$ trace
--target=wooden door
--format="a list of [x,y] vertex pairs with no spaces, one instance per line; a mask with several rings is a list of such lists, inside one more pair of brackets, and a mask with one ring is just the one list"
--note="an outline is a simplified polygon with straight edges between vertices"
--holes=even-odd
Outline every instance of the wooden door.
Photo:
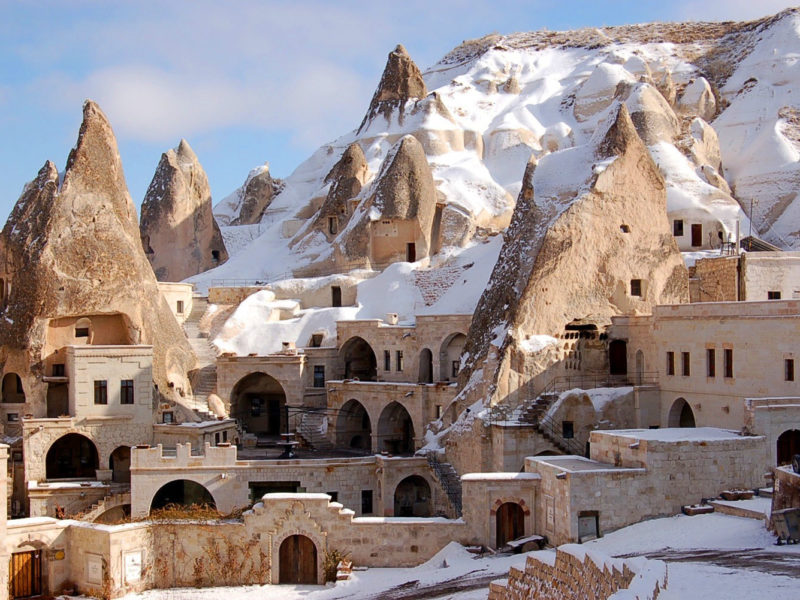
[[523,536],[524,534],[524,513],[522,508],[519,504],[512,502],[508,502],[501,505],[497,511],[496,516],[496,547],[501,548],[508,542]]
[[41,578],[41,551],[29,551],[27,552],[13,553],[10,558],[9,589],[11,599],[23,598],[27,598],[40,595],[42,591]]
[[308,537],[301,535],[292,535],[282,542],[279,552],[279,584],[317,584],[317,551],[315,545]]
[[692,247],[698,247],[702,246],[702,224],[691,224],[691,243]]

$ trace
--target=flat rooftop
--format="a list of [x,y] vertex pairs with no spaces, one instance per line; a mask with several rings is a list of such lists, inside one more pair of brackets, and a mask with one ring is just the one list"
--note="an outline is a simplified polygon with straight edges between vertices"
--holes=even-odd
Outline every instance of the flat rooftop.
[[737,431],[708,427],[699,427],[697,428],[671,428],[649,429],[612,430],[604,431],[593,430],[592,434],[622,437],[648,441],[671,442],[735,440],[744,439]]
[[529,457],[531,460],[548,465],[566,472],[607,472],[611,471],[616,472],[625,472],[646,471],[642,468],[618,467],[611,464],[578,456],[546,456],[542,457]]

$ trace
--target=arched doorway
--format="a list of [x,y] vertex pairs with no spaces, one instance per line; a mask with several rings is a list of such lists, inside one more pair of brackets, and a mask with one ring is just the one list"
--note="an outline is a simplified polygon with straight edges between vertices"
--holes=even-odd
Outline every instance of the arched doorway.
[[121,446],[113,451],[109,459],[109,469],[112,470],[112,481],[116,483],[130,483],[130,475],[131,453],[130,447],[126,446]]
[[414,453],[414,427],[408,411],[399,403],[395,401],[386,406],[380,415],[378,426],[378,450],[398,454]]
[[210,492],[202,485],[190,480],[174,480],[161,487],[155,494],[151,503],[151,511],[163,508],[168,505],[193,506],[206,506],[216,510],[216,504]]
[[433,359],[431,349],[426,348],[421,351],[419,361],[419,372],[418,383],[433,383]]
[[361,381],[377,381],[377,360],[374,352],[369,344],[362,337],[352,337],[341,348],[339,354],[340,359],[344,367],[344,379],[357,379]]
[[502,548],[508,542],[516,539],[524,535],[524,511],[518,503],[514,502],[506,502],[499,507],[496,513],[496,548]]
[[88,438],[80,434],[70,433],[56,440],[47,452],[46,459],[46,479],[95,479],[97,470],[99,466],[98,452],[93,442]]
[[394,493],[394,516],[405,517],[430,517],[432,514],[432,503],[430,486],[424,478],[418,475],[412,475],[402,480],[397,486]]
[[292,535],[283,540],[279,549],[279,584],[317,584],[317,550],[312,540],[305,535]]
[[461,333],[454,333],[447,337],[444,341],[440,349],[440,381],[456,381],[460,366],[460,360],[466,340],[466,336]]
[[250,374],[240,380],[234,387],[231,396],[231,416],[237,420],[246,432],[258,435],[278,435],[286,428],[285,415],[286,396],[281,384],[273,377],[261,372]]
[[368,451],[372,450],[371,429],[371,424],[369,416],[363,405],[355,399],[351,399],[344,404],[340,410],[336,420],[336,444],[340,446]]
[[20,376],[15,373],[8,373],[4,375],[2,382],[2,401],[5,403],[22,403],[26,402],[24,390]]
[[693,412],[688,402],[683,398],[677,398],[673,404],[669,412],[668,421],[668,426],[670,427],[691,428],[696,426]]
[[777,444],[777,466],[790,464],[794,455],[800,454],[800,430],[794,429],[785,431],[778,437]]
[[627,367],[627,343],[623,340],[612,340],[609,344],[609,374],[618,376],[625,375],[628,373]]

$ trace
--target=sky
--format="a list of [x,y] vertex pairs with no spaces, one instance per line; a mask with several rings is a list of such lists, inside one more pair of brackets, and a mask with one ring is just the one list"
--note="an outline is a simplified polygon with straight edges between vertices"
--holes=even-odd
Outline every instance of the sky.
[[780,11],[793,3],[779,0],[670,0],[664,3],[644,0],[489,0],[405,0],[401,2],[330,0],[257,1],[239,0],[76,0],[0,1],[0,214],[8,215],[24,186],[49,158],[62,170],[80,127],[82,101],[89,97],[99,103],[115,130],[131,196],[139,206],[162,153],[187,138],[208,174],[215,203],[241,185],[250,169],[268,161],[273,177],[285,177],[318,147],[360,125],[389,53],[400,42],[424,71],[462,41],[490,34],[543,29],[556,30],[657,21],[710,20],[748,20]]

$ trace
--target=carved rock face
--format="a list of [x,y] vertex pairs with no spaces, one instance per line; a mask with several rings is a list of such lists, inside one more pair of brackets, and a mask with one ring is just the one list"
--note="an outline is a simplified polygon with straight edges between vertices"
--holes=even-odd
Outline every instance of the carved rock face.
[[4,360],[23,364],[34,374],[42,370],[46,352],[48,322],[58,318],[74,318],[87,315],[120,315],[128,343],[152,344],[154,348],[154,380],[165,391],[169,381],[184,386],[186,373],[194,366],[195,358],[181,329],[158,290],[156,280],[141,246],[135,208],[128,192],[114,135],[105,116],[95,103],[87,101],[77,144],[70,154],[60,190],[56,166],[49,161],[23,192],[0,235],[0,267],[7,295],[0,325],[0,342]]
[[267,167],[247,180],[242,191],[241,207],[239,212],[239,216],[232,221],[230,225],[245,225],[258,223],[276,195],[281,188],[280,182],[272,178]]
[[213,268],[225,262],[228,256],[219,228],[213,216],[210,189],[206,175],[195,154],[185,140],[181,140],[179,146],[163,154],[143,201],[140,227],[142,245],[159,281],[178,281]]

